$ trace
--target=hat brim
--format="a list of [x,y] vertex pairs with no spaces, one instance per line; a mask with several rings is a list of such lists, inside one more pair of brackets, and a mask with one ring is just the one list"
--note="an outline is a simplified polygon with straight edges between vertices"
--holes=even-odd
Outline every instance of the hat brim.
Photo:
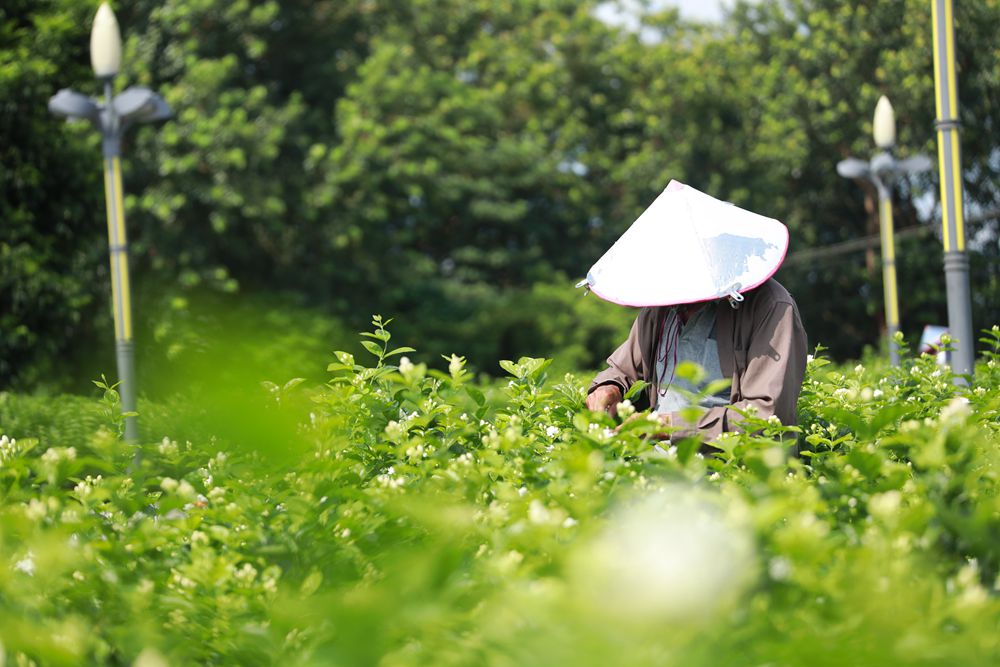
[[757,287],[773,276],[785,258],[789,242],[788,230],[782,223],[724,202],[676,181],[672,182],[588,272],[586,284],[600,298],[622,305],[637,307],[673,305],[713,300],[745,292]]

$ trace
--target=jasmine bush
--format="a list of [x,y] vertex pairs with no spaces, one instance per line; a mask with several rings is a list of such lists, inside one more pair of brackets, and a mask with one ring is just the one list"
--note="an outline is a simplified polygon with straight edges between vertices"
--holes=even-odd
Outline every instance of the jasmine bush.
[[363,341],[370,363],[338,351],[326,385],[291,382],[247,386],[241,397],[207,393],[168,404],[139,406],[145,430],[158,436],[136,448],[121,441],[117,392],[103,382],[101,402],[0,394],[0,635],[8,664],[577,665],[993,665],[1000,659],[1000,498],[997,493],[1000,452],[1000,329],[986,333],[993,350],[982,359],[971,384],[960,384],[931,357],[904,356],[904,365],[837,368],[818,355],[809,362],[797,427],[750,418],[753,434],[730,434],[706,449],[693,440],[655,447],[650,420],[634,419],[618,430],[610,416],[583,411],[583,378],[548,379],[549,359],[502,361],[510,380],[493,386],[474,383],[462,356],[449,356],[442,371],[410,358],[413,348],[392,346],[388,323],[377,316]]

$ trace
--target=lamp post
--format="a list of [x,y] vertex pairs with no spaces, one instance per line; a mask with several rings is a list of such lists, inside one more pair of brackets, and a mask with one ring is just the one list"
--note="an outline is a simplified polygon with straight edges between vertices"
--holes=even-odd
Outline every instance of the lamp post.
[[[91,33],[90,48],[91,61],[95,75],[103,85],[104,100],[96,99],[69,89],[61,89],[49,100],[48,107],[51,113],[68,119],[89,121],[101,134],[104,160],[104,173],[117,362],[122,410],[127,413],[135,411],[136,403],[133,332],[130,298],[130,290],[120,157],[122,135],[132,124],[165,120],[171,116],[170,108],[160,96],[145,87],[130,87],[115,97],[112,82],[121,68],[122,44],[117,20],[109,5],[103,2],[96,13]],[[138,425],[134,415],[125,419],[125,439],[130,442],[138,441]]]
[[873,184],[878,192],[885,314],[890,362],[895,366],[899,366],[899,354],[895,336],[899,330],[898,297],[896,276],[892,200],[892,185],[900,176],[929,170],[932,163],[928,157],[919,155],[898,161],[892,153],[896,138],[894,111],[888,99],[883,94],[877,103],[873,121],[873,136],[878,152],[867,162],[857,158],[848,158],[837,163],[837,173],[846,178],[863,179]]

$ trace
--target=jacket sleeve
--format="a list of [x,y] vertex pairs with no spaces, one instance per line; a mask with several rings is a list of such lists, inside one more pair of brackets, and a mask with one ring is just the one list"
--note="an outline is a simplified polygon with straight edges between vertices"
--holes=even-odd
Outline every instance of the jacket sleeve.
[[623,396],[634,382],[640,379],[642,365],[639,341],[640,315],[634,321],[629,334],[627,338],[607,360],[608,368],[596,375],[589,387],[588,394],[594,391],[597,387],[607,384],[615,384],[621,389]]
[[746,351],[736,350],[737,367],[744,369],[738,379],[740,399],[734,405],[712,408],[702,415],[694,427],[687,425],[677,412],[671,415],[673,422],[682,427],[674,435],[682,437],[700,432],[708,442],[725,432],[738,431],[742,416],[731,408],[745,410],[751,406],[755,408],[758,417],[766,419],[775,414],[785,426],[797,423],[797,402],[804,377],[807,355],[807,338],[794,302],[776,301],[756,323]]

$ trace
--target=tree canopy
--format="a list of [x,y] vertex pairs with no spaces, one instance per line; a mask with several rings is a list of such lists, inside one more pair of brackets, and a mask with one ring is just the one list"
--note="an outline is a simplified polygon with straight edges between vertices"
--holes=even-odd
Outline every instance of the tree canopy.
[[[847,357],[878,343],[882,280],[873,251],[795,262],[795,253],[876,233],[874,192],[835,174],[838,159],[872,155],[871,120],[877,97],[886,93],[897,108],[898,154],[936,153],[929,2],[774,0],[739,2],[721,24],[686,23],[675,11],[644,12],[641,32],[610,25],[595,17],[595,3],[566,0],[418,0],[403,3],[386,0],[124,0],[114,3],[125,41],[125,69],[117,83],[146,85],[162,93],[177,115],[161,127],[136,128],[124,145],[125,192],[140,335],[174,350],[184,346],[183,323],[198,316],[194,304],[235,294],[268,293],[361,326],[373,311],[398,315],[401,330],[429,352],[466,352],[479,368],[490,370],[498,357],[539,356],[572,347],[579,367],[596,366],[624,332],[629,312],[584,301],[571,286],[672,178],[786,223],[792,232],[792,255],[778,276],[798,301],[812,339]],[[95,2],[12,0],[0,8],[0,303],[0,386],[74,377],[111,367],[111,351],[94,357],[95,342],[109,336],[108,281],[99,141],[92,131],[48,116],[46,100],[61,87],[97,94],[86,51]],[[997,219],[986,215],[1000,203],[997,118],[1000,110],[1000,2],[980,0],[955,4],[963,154],[976,328],[1000,321]],[[899,249],[902,330],[916,337],[923,324],[947,322],[934,176],[927,175],[896,188],[897,229],[930,229],[901,241]]]

